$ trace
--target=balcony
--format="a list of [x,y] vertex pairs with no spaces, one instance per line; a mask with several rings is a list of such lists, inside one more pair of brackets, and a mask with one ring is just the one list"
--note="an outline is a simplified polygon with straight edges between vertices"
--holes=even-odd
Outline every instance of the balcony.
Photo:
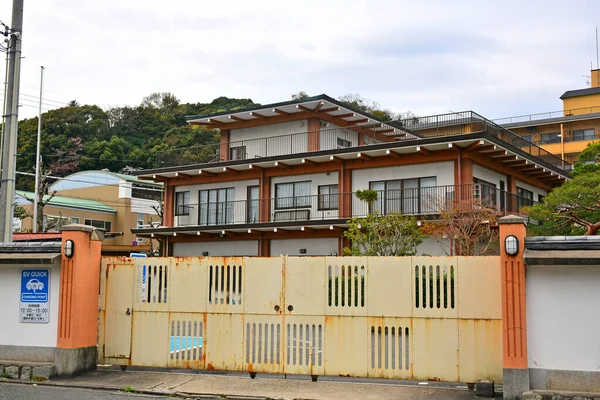
[[494,119],[493,122],[501,125],[520,124],[529,125],[530,122],[572,116],[596,113],[600,113],[600,106],[595,106],[591,107],[587,107],[565,110],[554,111],[531,114],[508,117]]
[[232,225],[248,225],[266,223],[274,223],[301,224],[307,221],[333,221],[346,220],[352,217],[364,217],[370,213],[386,214],[392,212],[424,217],[433,217],[439,214],[440,209],[451,206],[453,201],[466,201],[470,199],[479,198],[486,204],[497,209],[500,214],[517,213],[522,206],[534,204],[533,200],[500,190],[487,185],[475,184],[473,185],[455,185],[378,191],[378,200],[371,205],[358,199],[355,193],[346,193],[289,197],[182,205],[176,207],[174,221],[175,227],[220,227]]
[[551,153],[472,111],[406,119],[388,122],[395,129],[375,130],[367,134],[358,127],[326,130],[299,133],[233,142],[214,143],[200,146],[168,150],[156,154],[156,169],[172,167],[211,164],[228,161],[245,160],[259,161],[264,157],[285,156],[344,148],[353,149],[386,144],[399,144],[411,140],[417,146],[420,140],[441,137],[448,137],[476,133],[486,133],[535,157],[551,166],[565,170],[571,169],[568,163]]

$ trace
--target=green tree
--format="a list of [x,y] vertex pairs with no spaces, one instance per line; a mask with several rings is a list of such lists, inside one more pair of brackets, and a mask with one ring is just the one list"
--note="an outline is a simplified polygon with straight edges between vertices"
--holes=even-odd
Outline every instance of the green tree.
[[415,255],[419,244],[421,244],[425,236],[420,230],[416,219],[411,216],[405,216],[399,213],[390,213],[383,215],[377,213],[371,214],[364,218],[355,217],[348,221],[348,229],[344,233],[344,237],[350,240],[352,244],[350,248],[343,248],[343,255],[360,256],[406,256]]
[[295,101],[297,100],[301,100],[309,97],[309,95],[304,91],[300,91],[291,95],[291,99]]
[[402,113],[395,113],[388,109],[383,108],[378,102],[373,102],[363,97],[359,94],[347,94],[338,98],[339,101],[353,108],[370,114],[382,121],[388,121],[400,119],[414,118],[418,117],[410,111]]
[[373,206],[374,202],[378,199],[378,192],[373,190],[357,190],[356,193],[356,197],[360,200],[367,203],[368,207],[368,213],[370,216],[373,212]]
[[566,182],[560,187],[556,188],[541,202],[525,210],[531,218],[540,222],[536,224],[528,224],[530,234],[541,235],[597,235],[600,231],[600,173],[596,172],[579,173],[572,179]]
[[573,176],[575,176],[587,173],[600,173],[600,142],[592,142],[579,154],[578,159],[574,166]]

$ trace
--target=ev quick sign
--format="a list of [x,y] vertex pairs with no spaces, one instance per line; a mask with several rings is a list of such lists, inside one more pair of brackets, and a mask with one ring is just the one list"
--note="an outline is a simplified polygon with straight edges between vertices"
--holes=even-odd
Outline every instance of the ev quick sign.
[[20,322],[31,323],[49,323],[49,303],[50,269],[22,269],[21,274],[20,303]]

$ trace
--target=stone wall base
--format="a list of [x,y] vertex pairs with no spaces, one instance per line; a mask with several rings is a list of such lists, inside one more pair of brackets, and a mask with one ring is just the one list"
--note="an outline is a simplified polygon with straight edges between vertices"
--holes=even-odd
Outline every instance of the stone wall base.
[[55,356],[56,376],[67,378],[71,378],[86,372],[96,370],[97,364],[97,346],[92,346],[88,347],[71,349],[56,348],[55,352]]

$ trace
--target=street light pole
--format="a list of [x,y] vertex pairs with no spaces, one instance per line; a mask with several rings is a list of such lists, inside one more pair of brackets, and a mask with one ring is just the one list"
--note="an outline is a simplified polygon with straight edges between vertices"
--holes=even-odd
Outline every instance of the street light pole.
[[36,173],[35,180],[34,199],[33,222],[33,232],[37,234],[38,228],[38,223],[37,225],[38,217],[39,191],[40,177],[41,173],[40,169],[41,165],[41,156],[40,151],[41,137],[42,115],[43,80],[44,68],[45,67],[41,66],[40,94],[39,103],[38,122],[37,139],[36,162],[36,167],[35,169]]

